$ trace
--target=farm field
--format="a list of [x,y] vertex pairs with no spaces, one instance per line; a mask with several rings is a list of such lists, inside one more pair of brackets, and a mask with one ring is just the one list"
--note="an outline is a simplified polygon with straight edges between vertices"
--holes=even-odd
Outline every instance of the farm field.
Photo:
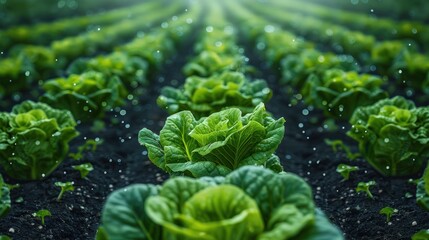
[[95,239],[99,240],[158,239],[359,240],[396,239],[429,240],[429,17],[423,13],[429,6],[425,1],[333,0],[157,0],[91,1],[75,0],[23,1],[0,0],[0,158],[0,239]]

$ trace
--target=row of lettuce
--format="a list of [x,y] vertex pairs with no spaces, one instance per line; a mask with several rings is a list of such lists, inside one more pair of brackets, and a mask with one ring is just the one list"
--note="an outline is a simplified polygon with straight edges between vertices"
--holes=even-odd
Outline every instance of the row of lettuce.
[[420,22],[406,21],[396,21],[389,18],[379,18],[371,16],[367,14],[359,13],[337,9],[330,7],[325,7],[319,4],[315,4],[310,2],[302,2],[291,0],[286,1],[272,0],[269,2],[286,10],[296,12],[302,14],[301,18],[309,16],[336,24],[340,24],[348,28],[370,34],[381,40],[407,40],[414,44],[418,44],[421,50],[427,50],[427,42],[429,42],[429,27],[425,24]]
[[174,177],[159,186],[148,184],[136,184],[118,190],[111,194],[107,200],[102,215],[102,223],[97,236],[101,239],[124,239],[124,236],[141,239],[344,239],[339,230],[333,226],[320,210],[315,207],[310,186],[298,176],[284,172],[278,157],[274,154],[284,135],[284,118],[275,119],[266,111],[263,103],[272,96],[264,80],[254,80],[245,75],[248,65],[242,49],[236,45],[236,30],[222,19],[222,10],[218,3],[207,3],[211,13],[206,18],[207,24],[194,49],[196,55],[183,68],[186,78],[184,84],[176,88],[167,86],[161,92],[158,104],[170,113],[159,135],[144,127],[139,133],[139,142],[147,148],[150,161]]
[[113,10],[111,9],[124,8],[133,5],[135,6],[142,2],[138,0],[125,0],[119,2],[115,0],[107,0],[102,2],[81,0],[69,1],[61,1],[45,2],[41,4],[36,0],[25,0],[21,1],[0,1],[0,15],[2,19],[0,26],[3,29],[11,28],[11,26],[22,25],[36,25],[37,23],[44,22],[60,21],[65,18],[75,18],[86,15],[90,15]]
[[[229,3],[228,7],[235,10],[236,21],[244,22],[242,32],[255,46],[272,66],[278,67],[281,75],[280,83],[293,88],[306,103],[322,110],[326,117],[339,120],[349,120],[351,127],[347,134],[359,144],[360,153],[373,168],[383,175],[392,177],[411,176],[421,173],[428,163],[429,151],[429,134],[427,130],[429,123],[429,107],[416,107],[413,101],[398,96],[388,99],[388,93],[381,87],[387,84],[387,80],[379,76],[370,74],[357,74],[361,70],[350,55],[338,55],[328,52],[321,52],[315,49],[312,44],[276,26],[233,3]],[[416,195],[417,203],[424,209],[428,210],[429,199],[427,169],[419,181]],[[269,14],[275,14],[274,8]]]
[[[40,102],[26,101],[14,106],[11,112],[0,112],[0,165],[2,169],[9,177],[20,180],[40,180],[48,177],[61,164],[68,154],[70,141],[79,135],[76,120],[89,124],[103,117],[105,113],[115,107],[125,104],[125,99],[133,99],[135,94],[141,93],[141,89],[147,86],[149,76],[154,73],[165,63],[167,58],[176,53],[176,49],[188,39],[201,13],[201,8],[196,7],[191,10],[187,10],[178,16],[174,16],[160,28],[155,28],[142,37],[137,37],[132,41],[119,47],[110,54],[97,56],[92,58],[80,59],[71,64],[68,70],[69,76],[65,78],[59,78],[46,81],[42,86],[46,93],[40,97]],[[0,217],[5,217],[11,207],[11,203],[9,191],[13,186],[6,184],[0,177]],[[170,10],[166,9],[166,16],[171,16]],[[188,6],[182,3],[184,10]]]
[[429,80],[429,58],[424,54],[420,52],[416,44],[406,40],[396,40],[401,38],[399,37],[392,40],[377,41],[373,35],[369,35],[358,31],[352,31],[345,27],[328,21],[310,16],[304,16],[298,13],[290,12],[285,16],[283,6],[270,7],[270,5],[258,3],[257,1],[243,1],[242,4],[252,11],[280,24],[284,28],[288,29],[296,34],[314,42],[324,49],[329,49],[338,54],[347,54],[353,56],[362,67],[361,71],[376,73],[396,80],[396,89],[401,89],[407,87],[414,92],[422,92],[426,94],[429,90],[428,86]]
[[149,1],[145,3],[97,14],[93,15],[62,19],[54,22],[45,22],[32,25],[28,25],[14,26],[0,31],[0,49],[5,51],[15,45],[22,44],[32,44],[45,45],[60,38],[66,37],[90,30],[96,30],[97,27],[106,27],[122,20],[135,18],[140,14],[146,14],[147,10],[155,9],[156,5],[154,1]]
[[[144,33],[148,28],[165,20],[168,16],[172,16],[185,7],[182,1],[175,1],[175,3],[171,4],[164,8],[164,11],[151,11],[154,9],[164,7],[164,2],[153,2],[145,3],[139,13],[134,15],[134,17],[119,21],[106,27],[98,28],[93,31],[86,31],[78,35],[67,37],[50,42],[49,46],[35,45],[17,45],[10,50],[7,57],[0,60],[0,94],[0,99],[4,95],[12,95],[35,85],[41,80],[64,74],[63,70],[72,62],[79,57],[90,57],[101,52],[109,52],[116,46],[122,44],[130,39],[136,39],[141,38],[145,35]],[[46,34],[41,34],[39,37],[43,38]],[[48,26],[52,27],[53,23]]]

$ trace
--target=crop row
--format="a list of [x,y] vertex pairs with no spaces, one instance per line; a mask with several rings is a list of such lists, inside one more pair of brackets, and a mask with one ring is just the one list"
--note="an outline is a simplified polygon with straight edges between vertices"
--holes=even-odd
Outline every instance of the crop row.
[[361,31],[375,36],[381,40],[411,40],[411,42],[418,44],[420,48],[424,49],[429,41],[429,27],[422,23],[406,21],[395,21],[388,18],[376,18],[366,14],[347,12],[306,2],[288,1],[279,1],[275,0],[271,2],[282,9],[297,12],[304,15],[301,18],[309,16],[334,23],[339,24],[351,29]]
[[[49,47],[30,45],[19,47],[11,51],[8,58],[0,60],[0,77],[3,81],[0,84],[0,95],[9,94],[13,94],[17,91],[33,85],[34,81],[60,75],[62,69],[72,61],[78,57],[90,56],[103,51],[108,51],[117,45],[135,36],[138,31],[147,29],[152,24],[160,22],[168,16],[177,12],[184,5],[180,1],[164,9],[166,11],[147,13],[132,19],[128,19],[109,26],[99,31],[90,32],[86,32],[76,36],[66,38],[52,42]],[[163,3],[156,3],[155,6],[162,7]]]
[[265,15],[269,18],[277,22],[282,26],[287,28],[301,36],[318,43],[323,44],[338,53],[350,54],[354,57],[364,66],[364,70],[371,72],[375,72],[396,79],[398,86],[408,86],[415,92],[423,92],[427,91],[429,67],[429,60],[427,56],[416,51],[411,44],[398,41],[383,41],[377,42],[373,36],[356,31],[351,31],[344,27],[311,17],[302,17],[302,15],[291,13],[284,15],[282,10],[277,8],[271,8],[255,2],[244,3],[248,8],[257,13]]
[[429,7],[424,0],[417,0],[413,1],[413,4],[409,4],[409,2],[405,0],[385,0],[382,5],[377,1],[370,0],[358,1],[324,0],[326,1],[311,0],[312,2],[327,6],[334,8],[364,13],[368,14],[372,14],[376,16],[381,16],[400,20],[404,19],[415,20],[423,22],[427,22],[429,18],[427,14]]
[[[348,56],[338,56],[331,53],[322,53],[315,50],[311,44],[279,28],[243,9],[234,12],[238,20],[250,19],[254,20],[243,26],[243,31],[261,51],[272,64],[280,64],[283,82],[301,93],[305,102],[323,110],[326,116],[348,120],[352,126],[348,135],[359,143],[359,149],[364,158],[381,174],[387,176],[409,176],[420,172],[427,163],[427,146],[428,136],[423,129],[427,126],[429,107],[416,108],[413,102],[400,97],[386,99],[387,93],[379,87],[386,81],[378,77],[366,74],[358,75],[356,67]],[[417,202],[426,210],[428,195],[423,191],[425,179],[422,175],[418,188]],[[237,9],[238,6],[231,4],[230,9]],[[269,12],[273,14],[273,10]]]
[[141,14],[145,14],[157,8],[159,6],[154,2],[148,2],[135,6],[127,7],[123,9],[115,10],[90,16],[77,17],[75,18],[61,20],[50,23],[40,23],[35,25],[25,26],[16,26],[0,31],[0,49],[6,50],[10,48],[14,45],[23,44],[35,44],[39,45],[48,44],[52,41],[62,37],[74,35],[86,31],[95,31],[101,27],[106,27],[119,21],[126,19],[131,19],[136,17]]

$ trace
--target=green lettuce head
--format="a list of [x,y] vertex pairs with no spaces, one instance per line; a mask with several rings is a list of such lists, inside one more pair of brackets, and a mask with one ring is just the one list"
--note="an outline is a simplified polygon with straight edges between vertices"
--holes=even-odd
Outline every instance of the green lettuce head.
[[44,178],[54,171],[67,155],[69,148],[68,142],[79,134],[75,129],[76,124],[70,112],[68,111],[54,109],[47,105],[42,103],[37,103],[30,101],[26,101],[13,108],[11,113],[0,113],[0,164],[3,168],[6,174],[16,179],[25,180],[35,180]]
[[413,102],[400,97],[393,97],[395,98],[381,100],[373,105],[365,107],[358,108],[353,115],[350,121],[352,128],[347,134],[358,142],[360,151],[365,158],[377,171],[386,176],[405,176],[413,174],[421,170],[429,156],[429,107],[424,107],[416,108]]
[[265,111],[265,106],[261,103],[255,108],[253,112],[243,116],[240,110],[236,108],[231,108],[212,114],[207,117],[196,120],[190,111],[183,111],[168,117],[164,126],[159,135],[145,128],[139,132],[139,142],[148,149],[149,159],[158,167],[171,174],[183,174],[195,177],[225,175],[235,169],[245,165],[261,165],[274,170],[278,172],[282,170],[278,157],[273,154],[282,140],[284,133],[284,118],[275,120]]
[[271,98],[272,93],[264,80],[249,81],[242,73],[236,72],[226,72],[220,75],[216,75],[209,78],[204,78],[195,76],[187,78],[183,88],[164,87],[161,92],[161,96],[157,100],[158,105],[166,110],[171,114],[185,110],[189,110],[197,117],[203,117],[222,110],[226,108],[234,107],[238,108],[244,113],[252,112],[257,105],[262,102],[266,102]]
[[43,87],[46,92],[41,98],[41,101],[57,108],[70,110],[75,118],[79,120],[88,121],[92,120],[95,118],[100,118],[104,116],[104,112],[114,107],[124,104],[124,99],[127,95],[127,91],[119,78],[115,77],[108,77],[98,72],[90,71],[79,75],[73,74],[66,78],[59,78],[48,81],[44,83]]
[[330,223],[320,210],[315,209],[310,186],[297,176],[289,173],[282,173],[278,174],[264,168],[252,166],[246,166],[232,172],[224,177],[192,179],[185,177],[178,177],[168,180],[161,187],[148,184],[136,184],[113,192],[108,198],[103,210],[101,227],[104,233],[104,239],[144,239],[159,240],[163,239],[192,240],[233,240],[237,239],[246,240],[311,240],[318,239],[343,240],[342,235],[338,229]]
[[325,115],[340,119],[349,119],[357,107],[369,105],[387,97],[387,93],[381,89],[381,85],[385,82],[382,78],[367,74],[358,74],[354,71],[346,72],[339,69],[332,69],[327,71],[320,77],[314,74],[309,77],[308,78],[302,90],[302,93],[308,104],[312,104],[323,110]]

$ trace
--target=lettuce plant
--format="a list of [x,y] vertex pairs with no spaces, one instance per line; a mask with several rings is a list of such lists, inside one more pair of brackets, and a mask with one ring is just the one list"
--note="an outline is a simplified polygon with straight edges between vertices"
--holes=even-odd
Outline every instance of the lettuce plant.
[[383,71],[385,73],[387,73],[390,68],[395,61],[397,59],[401,52],[405,50],[405,46],[403,42],[399,41],[382,41],[384,42],[377,43],[371,51],[371,61],[375,63],[377,67]]
[[327,70],[321,77],[313,74],[307,80],[302,91],[302,93],[308,104],[312,104],[321,109],[324,110],[325,115],[341,119],[349,119],[357,107],[369,105],[387,97],[387,93],[379,87],[384,83],[383,79],[376,76],[365,74],[359,74],[354,71],[346,72],[339,69]]
[[57,108],[70,110],[75,118],[80,120],[87,121],[102,117],[107,110],[116,106],[122,105],[127,94],[127,92],[121,81],[116,77],[109,78],[98,72],[90,71],[79,75],[72,74],[67,78],[59,78],[48,81],[43,84],[43,88],[47,92],[41,97],[41,101],[47,103],[52,106]]
[[4,181],[1,174],[0,175],[0,219],[5,216],[6,216],[9,211],[11,207],[10,191],[8,187]]
[[141,59],[136,57],[132,57],[124,53],[120,52],[115,52],[111,54],[104,57],[104,55],[89,59],[85,59],[81,58],[73,62],[68,69],[69,74],[82,74],[88,71],[95,71],[103,73],[105,77],[109,78],[117,76],[128,88],[135,88],[142,85],[146,83],[146,75],[148,67],[147,62]]
[[171,114],[184,110],[189,110],[197,117],[205,116],[229,107],[237,107],[244,113],[252,112],[255,106],[262,102],[267,102],[271,97],[272,93],[264,80],[249,81],[242,73],[236,72],[226,72],[220,75],[216,75],[209,78],[204,78],[195,76],[187,78],[183,88],[164,87],[161,92],[161,96],[157,100],[158,105],[166,110]]
[[298,54],[287,55],[281,62],[282,76],[281,83],[290,85],[293,87],[300,89],[303,87],[307,79],[311,74],[315,74],[317,76],[322,76],[325,71],[335,68],[343,69],[348,71],[357,70],[358,68],[354,61],[353,57],[345,55],[337,55],[330,53],[322,53],[314,49],[306,49]]
[[225,175],[233,170],[245,165],[262,165],[278,172],[282,170],[278,157],[273,154],[282,140],[284,133],[284,118],[276,120],[269,116],[265,109],[265,106],[261,103],[250,113],[243,116],[240,110],[236,108],[231,108],[212,114],[207,117],[196,120],[190,111],[183,111],[168,117],[164,126],[159,135],[145,128],[139,132],[139,142],[148,149],[149,159],[158,167],[171,174],[183,174],[195,177]]
[[223,177],[193,179],[185,177],[178,177],[168,180],[161,187],[150,184],[137,184],[115,191],[108,197],[103,210],[101,224],[105,239],[150,239],[154,240],[169,239],[178,239],[189,240],[193,239],[212,240],[220,239],[224,240],[247,239],[267,240],[276,239],[304,240],[321,239],[340,240],[344,238],[337,228],[331,224],[321,211],[315,208],[310,186],[302,179],[291,173],[282,173],[278,174],[264,168],[252,166],[245,166]]
[[42,103],[37,103],[30,101],[26,101],[13,108],[11,113],[0,113],[0,163],[7,175],[14,178],[24,180],[32,180],[41,179],[47,176],[54,171],[67,155],[69,148],[68,142],[79,134],[75,129],[76,123],[69,111],[54,109],[47,105]]
[[26,89],[31,85],[32,81],[32,77],[29,73],[31,74],[34,70],[33,66],[27,63],[21,59],[15,58],[0,59],[0,99],[4,95],[10,95],[16,92],[21,90]]
[[427,211],[429,211],[429,161],[427,166],[425,172],[422,177],[419,181],[417,187],[416,196],[417,202],[421,207]]
[[392,67],[393,73],[398,80],[402,83],[404,83],[408,86],[417,91],[421,91],[426,94],[429,94],[429,58],[425,55],[408,51],[403,51],[397,59],[395,63]]
[[203,51],[193,60],[184,67],[184,71],[185,75],[190,76],[197,75],[195,76],[207,77],[219,73],[217,74],[227,71],[237,71],[241,69],[244,65],[244,58],[239,55],[230,55],[220,54],[216,52],[212,51]]
[[395,98],[381,100],[373,105],[365,107],[361,107],[357,109],[350,120],[352,127],[347,134],[359,143],[359,150],[364,157],[377,171],[386,176],[404,176],[413,174],[421,170],[429,156],[429,107],[424,107],[416,108],[413,102],[400,97],[393,97]]

